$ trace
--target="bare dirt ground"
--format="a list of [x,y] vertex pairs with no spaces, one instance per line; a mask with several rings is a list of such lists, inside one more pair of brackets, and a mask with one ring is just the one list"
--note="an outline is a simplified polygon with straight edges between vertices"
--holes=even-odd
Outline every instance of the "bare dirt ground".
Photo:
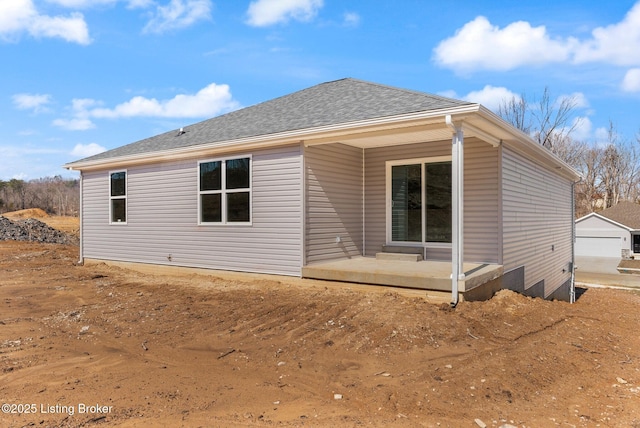
[[77,266],[78,247],[6,241],[0,243],[0,398],[2,427],[79,427],[102,426],[135,427],[331,426],[454,427],[500,426],[535,427],[640,427],[640,295],[627,290],[585,289],[576,303],[551,302],[502,291],[488,302],[460,303],[455,310],[392,291],[268,276],[150,275],[105,265]]

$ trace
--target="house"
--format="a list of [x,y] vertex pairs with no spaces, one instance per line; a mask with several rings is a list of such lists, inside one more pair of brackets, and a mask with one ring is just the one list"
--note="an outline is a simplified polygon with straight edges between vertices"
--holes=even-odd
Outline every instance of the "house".
[[64,165],[81,173],[81,261],[103,260],[288,275],[410,287],[450,294],[453,306],[460,300],[488,297],[497,289],[508,288],[533,296],[573,300],[573,188],[578,175],[573,169],[482,105],[353,79],[343,79],[322,84]]
[[[591,213],[576,220],[576,237],[575,254],[579,261],[580,269],[602,269],[606,272],[614,273],[621,258],[640,257],[640,205],[632,202],[623,201],[614,206],[597,213]],[[600,259],[598,263],[594,263],[594,259]]]

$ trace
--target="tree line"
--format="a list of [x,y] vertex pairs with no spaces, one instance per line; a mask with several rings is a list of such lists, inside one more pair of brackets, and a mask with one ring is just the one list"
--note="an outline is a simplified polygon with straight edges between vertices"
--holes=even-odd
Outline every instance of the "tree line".
[[39,208],[51,215],[78,216],[79,212],[79,179],[65,179],[60,176],[42,178],[26,181],[19,179],[12,179],[8,181],[0,180],[0,213],[30,208]]
[[618,134],[614,122],[610,121],[605,140],[597,142],[582,141],[571,137],[579,122],[573,115],[578,101],[574,95],[553,100],[547,87],[540,97],[531,99],[524,94],[504,100],[499,106],[498,113],[505,120],[529,135],[541,145],[546,148],[575,169],[582,175],[582,180],[575,185],[575,212],[577,219],[589,213],[609,208],[622,201],[640,203],[640,131],[632,141]]

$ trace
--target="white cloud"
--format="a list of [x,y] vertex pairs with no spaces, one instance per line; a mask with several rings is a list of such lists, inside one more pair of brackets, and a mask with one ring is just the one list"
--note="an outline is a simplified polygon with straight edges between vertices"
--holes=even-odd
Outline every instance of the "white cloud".
[[457,94],[456,91],[452,90],[447,90],[443,91],[437,92],[437,94],[443,97],[445,97],[453,99],[459,99]]
[[153,0],[129,0],[128,2],[128,6],[130,9],[139,8],[145,8],[150,6],[153,5]]
[[247,13],[248,17],[247,24],[257,27],[264,27],[280,23],[285,23],[292,19],[300,21],[308,21],[314,18],[323,6],[323,0],[258,0],[250,3]]
[[589,103],[586,97],[583,93],[579,92],[575,92],[567,95],[562,95],[558,97],[555,104],[560,104],[563,100],[567,99],[571,99],[573,104],[574,108],[585,108],[589,107]]
[[86,118],[73,118],[69,119],[57,119],[53,121],[53,125],[67,130],[76,131],[82,131],[91,129],[95,128],[95,124],[90,120]]
[[591,121],[588,117],[584,116],[580,116],[573,119],[572,123],[573,129],[571,137],[579,141],[585,141],[591,138],[592,134],[592,128],[593,126]]
[[15,40],[21,33],[26,32],[32,36],[37,38],[41,37],[60,38],[70,42],[86,45],[91,42],[87,25],[82,14],[78,13],[72,13],[69,17],[43,15],[38,12],[32,0],[12,0],[0,2],[0,38],[7,40]]
[[12,179],[20,180],[24,180],[28,178],[29,177],[27,173],[22,172],[20,173],[14,174],[12,177]]
[[434,61],[444,67],[449,68],[465,73],[475,70],[492,70],[505,71],[526,66],[538,66],[562,62],[575,64],[594,63],[602,63],[620,66],[640,66],[640,2],[637,2],[620,22],[603,27],[593,29],[590,37],[581,39],[574,37],[556,37],[549,33],[545,26],[532,27],[530,23],[525,21],[514,22],[502,28],[491,24],[487,17],[479,16],[456,31],[455,35],[440,42],[433,52]]
[[466,24],[451,37],[441,42],[434,50],[435,61],[440,65],[465,72],[476,68],[505,71],[524,65],[540,65],[551,62],[564,62],[568,57],[571,47],[575,42],[571,39],[564,41],[551,39],[544,26],[532,27],[528,22],[520,21],[510,24],[503,29],[493,26],[484,16],[480,16]]
[[609,137],[609,129],[605,127],[600,127],[598,128],[597,128],[594,134],[595,134],[596,141],[602,142],[604,141],[608,141]]
[[478,91],[473,91],[464,96],[463,99],[470,102],[479,103],[488,108],[496,112],[500,104],[513,98],[520,99],[520,96],[516,94],[504,87],[495,87],[487,84],[484,88]]
[[85,8],[93,6],[101,5],[106,4],[115,4],[119,0],[45,0],[49,3],[57,4],[57,5],[69,8]]
[[74,99],[70,108],[72,118],[61,118],[53,121],[53,125],[67,130],[78,131],[91,129],[96,127],[92,119],[112,119],[134,117],[190,118],[211,117],[237,109],[241,106],[232,96],[228,85],[212,83],[194,94],[179,94],[169,100],[160,100],[137,96],[112,108],[104,108],[101,102],[90,98]]
[[345,26],[352,27],[356,27],[360,24],[361,18],[359,14],[352,12],[345,12],[343,16],[344,24]]
[[586,41],[580,44],[576,50],[574,60],[576,63],[597,62],[605,62],[623,66],[640,65],[640,1],[634,5],[621,22],[604,27],[598,27],[592,31],[592,39]]
[[73,156],[82,158],[92,156],[106,151],[106,148],[96,143],[91,143],[87,144],[77,144],[73,149],[70,154]]
[[21,94],[17,94],[12,97],[14,104],[18,109],[25,110],[32,110],[37,113],[42,112],[47,110],[45,106],[51,102],[51,96],[47,94],[31,94],[23,93]]
[[88,116],[96,118],[138,117],[142,116],[153,117],[172,117],[176,118],[195,117],[210,117],[239,108],[239,103],[233,99],[229,86],[224,84],[220,85],[213,83],[194,94],[180,94],[169,100],[158,100],[154,98],[148,98],[137,96],[126,102],[118,105],[112,109],[104,108],[95,108],[85,112]]
[[623,80],[622,85],[622,89],[626,92],[640,92],[640,68],[635,68],[627,71]]
[[81,9],[93,7],[103,5],[113,5],[121,1],[127,3],[127,8],[143,8],[151,6],[153,4],[153,0],[46,0],[47,2],[59,5],[65,7],[70,8]]
[[147,24],[142,31],[145,33],[163,33],[163,32],[187,27],[198,21],[211,19],[211,13],[212,5],[210,0],[172,0],[165,6],[158,6],[155,15]]

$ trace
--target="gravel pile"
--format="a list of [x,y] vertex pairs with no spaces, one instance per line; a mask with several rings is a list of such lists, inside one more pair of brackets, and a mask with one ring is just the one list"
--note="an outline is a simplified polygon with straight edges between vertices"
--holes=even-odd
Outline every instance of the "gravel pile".
[[6,240],[29,241],[45,243],[70,244],[75,244],[74,239],[65,233],[53,228],[38,220],[31,218],[23,220],[12,221],[0,215],[0,240]]

